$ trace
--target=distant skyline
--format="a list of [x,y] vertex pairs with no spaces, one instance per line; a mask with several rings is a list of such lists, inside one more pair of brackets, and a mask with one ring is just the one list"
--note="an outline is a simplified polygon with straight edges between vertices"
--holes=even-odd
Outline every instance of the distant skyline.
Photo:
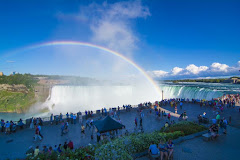
[[[34,50],[34,55],[24,57],[22,52],[9,56],[10,53],[24,47],[51,41],[80,41],[99,45],[116,51],[131,59],[140,66],[153,77],[159,79],[175,79],[240,75],[240,21],[239,17],[240,13],[240,1],[234,0],[212,1],[168,0],[170,1],[162,0],[109,1],[77,0],[68,1],[62,0],[42,1],[38,0],[34,1],[26,0],[21,1],[15,0],[0,1],[0,70],[7,74],[16,71],[21,73],[44,74],[55,74],[54,69],[45,68],[41,64],[55,62],[56,57],[55,48],[47,48],[40,50]],[[70,51],[76,52],[76,48],[69,48],[66,52],[71,55]],[[88,54],[87,59],[95,59],[94,54]],[[84,71],[80,74],[86,76],[92,76],[86,71]],[[104,58],[99,57],[99,62],[104,63]],[[66,66],[71,65],[71,61],[65,63]],[[69,72],[66,68],[63,73]],[[49,60],[45,59],[49,56]]]

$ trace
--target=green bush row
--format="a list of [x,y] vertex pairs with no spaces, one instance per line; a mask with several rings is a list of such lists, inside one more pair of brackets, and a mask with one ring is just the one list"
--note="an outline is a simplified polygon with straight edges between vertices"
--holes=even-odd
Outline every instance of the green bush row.
[[29,155],[26,160],[34,159],[35,160],[40,159],[53,160],[62,160],[69,159],[73,160],[88,159],[104,160],[113,159],[118,160],[122,159],[127,160],[132,160],[133,156],[131,155],[147,150],[152,142],[158,144],[161,140],[166,141],[170,139],[176,139],[182,136],[191,134],[205,130],[206,128],[195,123],[191,122],[183,121],[185,122],[180,122],[170,126],[170,127],[166,128],[164,132],[162,131],[165,129],[161,129],[161,132],[157,131],[150,133],[146,133],[132,134],[129,136],[118,138],[109,142],[105,142],[101,144],[93,145],[76,149],[75,151],[67,150],[60,155],[56,153],[50,155],[42,154],[36,157]]

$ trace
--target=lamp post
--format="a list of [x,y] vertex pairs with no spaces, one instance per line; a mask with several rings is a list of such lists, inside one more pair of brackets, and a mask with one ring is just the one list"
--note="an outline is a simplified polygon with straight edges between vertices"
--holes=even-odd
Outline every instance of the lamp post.
[[162,91],[162,102],[163,100],[163,89]]

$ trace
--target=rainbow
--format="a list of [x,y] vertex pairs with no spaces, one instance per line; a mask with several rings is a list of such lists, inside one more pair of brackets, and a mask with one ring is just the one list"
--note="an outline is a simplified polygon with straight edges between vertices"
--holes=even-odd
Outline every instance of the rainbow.
[[114,55],[118,57],[127,62],[137,69],[140,73],[142,73],[147,80],[151,83],[158,94],[160,99],[161,92],[160,89],[154,80],[138,65],[130,59],[121,54],[117,52],[101,46],[93,44],[83,42],[75,41],[53,41],[49,42],[32,45],[32,46],[25,47],[21,49],[21,52],[24,52],[30,50],[44,47],[49,46],[67,45],[78,46],[84,46],[98,49]]

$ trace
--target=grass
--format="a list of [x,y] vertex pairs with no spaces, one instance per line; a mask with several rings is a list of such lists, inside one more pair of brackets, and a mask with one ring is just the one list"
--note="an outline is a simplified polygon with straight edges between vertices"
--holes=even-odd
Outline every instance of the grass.
[[29,91],[29,93],[16,92],[4,91],[0,91],[0,112],[16,112],[21,113],[27,111],[30,107],[30,106],[36,102],[34,93],[33,91]]

